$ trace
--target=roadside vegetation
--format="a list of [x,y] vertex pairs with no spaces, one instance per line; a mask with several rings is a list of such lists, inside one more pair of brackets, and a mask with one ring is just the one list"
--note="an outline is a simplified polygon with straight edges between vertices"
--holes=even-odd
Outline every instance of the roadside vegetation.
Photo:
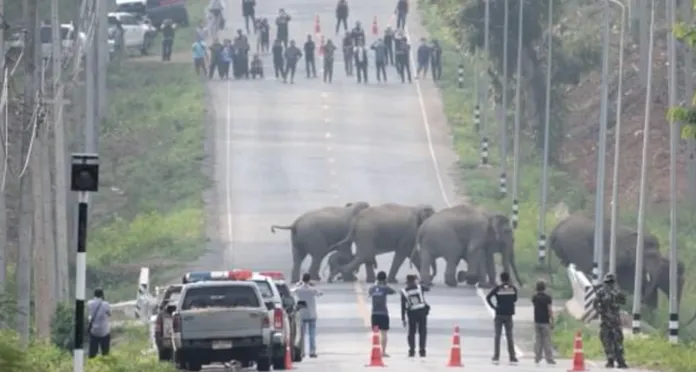
[[[473,125],[475,49],[483,50],[484,11],[483,2],[447,0],[420,0],[424,23],[431,36],[443,44],[443,80],[438,83],[460,161],[461,185],[473,202],[495,211],[511,214],[512,170],[512,140],[509,134],[508,197],[500,195],[498,181],[500,170],[498,126],[493,115],[489,117],[488,135],[491,140],[490,168],[480,168],[480,137]],[[553,293],[559,304],[571,295],[565,272],[551,252],[551,267],[540,267],[537,259],[541,164],[543,137],[546,68],[545,63],[547,49],[545,39],[547,2],[525,2],[523,90],[523,107],[519,193],[519,225],[515,233],[517,263],[528,290],[538,278],[550,278]],[[594,189],[578,179],[578,171],[564,166],[562,145],[567,133],[574,129],[569,123],[569,116],[579,111],[571,91],[585,76],[595,74],[599,67],[599,25],[580,24],[577,15],[588,2],[555,1],[555,19],[561,19],[563,25],[554,30],[553,70],[550,168],[546,222],[546,235],[550,233],[564,213],[558,211],[566,209],[572,213],[582,211],[593,213]],[[696,335],[694,327],[681,330],[681,337],[687,341],[674,347],[666,341],[667,315],[667,297],[660,293],[660,305],[656,312],[643,311],[644,319],[657,328],[657,332],[644,338],[626,340],[628,364],[646,366],[666,371],[691,371],[696,363],[692,356],[696,348],[690,342]],[[681,259],[687,268],[681,315],[683,321],[688,320],[696,304],[696,231],[691,224],[693,212],[682,208],[678,233]],[[503,73],[503,2],[493,2],[491,8],[491,62],[479,60],[480,66],[488,66],[496,100],[500,105]],[[561,314],[554,332],[558,350],[565,357],[571,357],[575,331],[583,330],[586,356],[602,359],[601,347],[595,330],[586,327],[566,314]],[[512,134],[517,41],[517,4],[511,1],[510,13],[509,64],[508,100],[511,110],[508,114],[508,132]],[[664,253],[668,248],[669,218],[664,207],[652,204],[647,215],[647,229],[659,238]],[[621,219],[624,224],[635,227],[636,204],[631,200],[621,206]],[[457,88],[457,67],[461,62],[465,68],[465,86],[463,90]],[[642,105],[632,111],[624,110],[626,116],[642,116]],[[599,112],[584,112],[583,116],[596,116]],[[624,156],[640,156],[640,151],[636,154],[624,152]],[[585,93],[596,95],[598,90]],[[596,162],[596,155],[588,149]],[[658,114],[664,119],[664,110]]]

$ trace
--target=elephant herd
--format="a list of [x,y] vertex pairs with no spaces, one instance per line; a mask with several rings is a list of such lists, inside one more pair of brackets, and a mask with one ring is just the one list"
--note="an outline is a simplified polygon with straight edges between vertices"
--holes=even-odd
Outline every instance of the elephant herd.
[[[446,285],[455,287],[459,281],[486,287],[496,282],[495,254],[501,254],[503,270],[514,274],[519,284],[523,285],[517,270],[514,249],[514,235],[508,217],[487,211],[480,207],[462,204],[436,211],[431,205],[405,205],[389,203],[374,206],[360,200],[341,206],[330,206],[307,212],[287,226],[271,225],[273,234],[277,229],[290,230],[292,250],[292,281],[299,281],[302,262],[309,256],[311,260],[309,273],[314,280],[320,280],[320,264],[328,256],[328,282],[340,277],[344,281],[354,281],[361,264],[365,269],[367,282],[375,282],[376,256],[387,253],[394,254],[387,278],[389,282],[395,283],[398,270],[407,259],[416,267],[423,282],[430,284],[437,271],[435,262],[439,257],[445,260],[444,280]],[[577,213],[561,221],[550,234],[549,246],[564,267],[573,264],[587,275],[591,275],[594,244],[594,221]],[[657,306],[657,291],[661,290],[667,294],[669,290],[669,260],[660,253],[658,239],[647,232],[644,237],[644,261],[643,298],[646,305],[653,308]],[[621,226],[617,229],[616,248],[616,276],[621,288],[633,293],[635,266],[635,249],[638,235],[636,230]],[[680,300],[684,283],[684,264],[678,262],[678,297]],[[467,262],[467,270],[456,273],[460,260]],[[604,233],[604,245],[609,246],[610,234],[607,228]]]
[[[329,282],[340,276],[345,281],[352,281],[362,264],[365,268],[367,282],[375,281],[376,256],[386,253],[395,254],[386,279],[392,283],[396,282],[396,274],[407,258],[420,272],[421,281],[429,283],[437,271],[435,260],[442,257],[446,262],[444,275],[447,286],[456,286],[458,281],[487,286],[495,282],[496,275],[493,256],[496,252],[502,254],[505,271],[511,267],[519,282],[513,251],[514,245],[513,233],[508,218],[502,215],[490,213],[478,207],[467,205],[459,205],[438,211],[429,205],[405,205],[390,203],[372,206],[365,202],[353,202],[341,207],[326,207],[305,213],[288,226],[271,225],[271,232],[281,229],[290,230],[293,256],[292,281],[299,280],[301,263],[308,256],[312,257],[309,272],[316,281],[320,279],[319,275],[321,262],[328,256]],[[468,271],[457,274],[456,268],[461,260],[467,262]],[[351,250],[354,243],[355,253]]]

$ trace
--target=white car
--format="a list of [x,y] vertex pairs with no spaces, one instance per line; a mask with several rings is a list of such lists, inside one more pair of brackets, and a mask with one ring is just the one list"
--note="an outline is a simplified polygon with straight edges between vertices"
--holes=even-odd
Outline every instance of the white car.
[[108,21],[110,34],[113,35],[117,29],[117,25],[120,24],[123,30],[123,41],[125,49],[135,49],[144,55],[148,54],[150,48],[157,31],[150,23],[148,19],[139,15],[123,12],[108,13]]
[[[61,49],[64,58],[69,58],[78,46],[82,48],[82,56],[84,57],[85,53],[85,49],[87,42],[87,37],[85,33],[80,31],[78,35],[75,34],[75,27],[70,23],[60,25]],[[52,28],[48,25],[42,25],[39,30],[39,36],[41,48],[41,53],[43,58],[50,58],[52,53]],[[10,51],[14,50],[21,51],[24,47],[24,31],[13,33],[7,42],[7,46]],[[109,51],[112,52],[113,46],[113,40],[109,40]]]

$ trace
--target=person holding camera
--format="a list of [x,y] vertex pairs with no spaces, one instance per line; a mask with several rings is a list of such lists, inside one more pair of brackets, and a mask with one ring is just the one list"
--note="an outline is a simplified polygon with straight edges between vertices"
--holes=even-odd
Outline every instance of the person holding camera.
[[390,319],[387,304],[387,296],[397,293],[386,283],[387,276],[384,271],[380,271],[377,275],[377,283],[368,289],[368,294],[372,300],[371,324],[373,328],[377,327],[380,332],[380,334],[382,353],[384,357],[390,356],[386,353],[387,339],[387,333],[390,328]]
[[317,312],[316,299],[322,295],[322,293],[311,281],[311,277],[309,273],[305,273],[302,277],[302,281],[296,284],[292,291],[297,297],[299,306],[301,307],[300,314],[302,321],[302,330],[303,334],[307,335],[309,342],[310,358],[317,358],[316,345],[316,328]]
[[543,356],[548,364],[552,365],[556,364],[553,358],[553,349],[551,336],[553,324],[552,297],[546,291],[546,284],[543,280],[539,280],[536,284],[536,292],[532,298],[534,313],[535,343],[535,363],[539,363]]
[[419,357],[426,357],[427,327],[427,316],[429,315],[430,307],[425,300],[424,292],[430,289],[418,283],[416,275],[407,275],[407,279],[406,287],[401,290],[401,319],[404,327],[408,327],[408,332],[407,339],[409,347],[408,356],[415,357],[415,333],[418,332],[419,336]]
[[[510,363],[518,363],[515,351],[513,332],[513,317],[515,314],[515,304],[518,298],[517,289],[511,282],[509,273],[503,271],[500,275],[501,284],[493,288],[486,297],[486,301],[491,308],[495,310],[494,328],[495,332],[494,341],[494,354],[492,359],[493,363],[499,363],[500,347],[500,342],[503,328],[505,332]],[[491,301],[494,297],[496,299],[495,304]]]
[[628,367],[625,361],[623,343],[624,339],[620,314],[620,306],[626,304],[626,296],[621,292],[616,284],[616,276],[612,273],[607,273],[604,278],[603,284],[597,288],[593,302],[593,306],[600,318],[600,325],[599,336],[602,343],[607,360],[606,367],[611,368],[617,367],[621,369],[627,369]]

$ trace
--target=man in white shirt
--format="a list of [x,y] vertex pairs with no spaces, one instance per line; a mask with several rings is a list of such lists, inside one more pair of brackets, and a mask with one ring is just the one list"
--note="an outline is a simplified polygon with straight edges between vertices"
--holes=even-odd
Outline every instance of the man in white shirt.
[[316,347],[316,323],[317,317],[316,298],[322,295],[322,293],[311,281],[310,273],[304,273],[301,282],[296,284],[292,291],[297,296],[298,304],[302,306],[300,310],[300,314],[302,321],[302,330],[303,334],[307,335],[309,340],[310,358],[317,358]]

